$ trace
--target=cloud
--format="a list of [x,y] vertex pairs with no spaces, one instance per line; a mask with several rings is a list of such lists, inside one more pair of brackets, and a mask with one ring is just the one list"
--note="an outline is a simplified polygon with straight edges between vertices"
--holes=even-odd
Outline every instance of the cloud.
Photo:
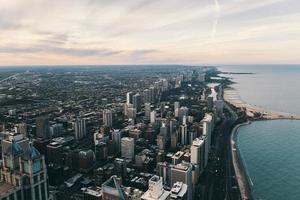
[[1,31],[10,30],[14,30],[18,29],[22,27],[22,25],[15,23],[4,21],[0,21],[0,29]]
[[[20,62],[24,57],[24,63],[32,61],[28,58],[35,59],[34,63],[43,62],[48,58],[60,64],[64,64],[70,61],[82,62],[87,61],[96,63],[103,62],[152,62],[185,61],[220,61],[229,59],[229,52],[233,53],[232,59],[245,62],[248,60],[263,59],[253,52],[262,49],[269,52],[264,60],[272,59],[269,56],[273,53],[277,55],[274,46],[269,45],[284,41],[286,43],[280,45],[282,58],[290,58],[294,56],[293,60],[300,60],[292,51],[299,49],[300,33],[300,1],[294,0],[192,0],[185,1],[179,0],[64,0],[57,1],[39,0],[0,0],[0,63],[14,63],[17,56]],[[239,58],[239,52],[244,53]],[[246,55],[250,56],[246,59]]]
[[44,46],[38,45],[40,46],[24,47],[0,47],[0,53],[6,53],[17,54],[19,53],[24,54],[41,53],[60,54],[77,57],[77,56],[81,57],[92,56],[109,56],[118,54],[122,53],[122,51],[106,49],[86,49],[72,48],[54,47],[48,46]]

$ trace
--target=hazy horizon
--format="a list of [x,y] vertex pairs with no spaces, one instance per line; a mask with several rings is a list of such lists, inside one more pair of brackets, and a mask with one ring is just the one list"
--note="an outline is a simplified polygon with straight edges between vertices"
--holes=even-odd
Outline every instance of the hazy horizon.
[[187,67],[197,67],[195,66],[204,67],[215,67],[219,68],[228,67],[257,67],[261,66],[268,67],[278,67],[291,66],[300,67],[300,64],[248,64],[198,64],[179,64],[181,63],[175,64],[170,63],[164,64],[158,64],[160,63],[154,64],[129,64],[123,63],[125,64],[35,64],[29,65],[31,64],[23,65],[0,65],[0,69],[19,68],[45,68],[50,67],[59,68],[64,67],[75,68],[79,68],[100,67],[98,68],[105,67],[123,67],[146,66],[144,67],[151,66],[174,67],[178,66]]
[[89,0],[85,1],[71,0],[52,1],[40,0],[0,0],[0,67],[6,66],[47,65],[103,65],[162,64],[217,65],[250,64],[300,64],[300,58],[296,52],[300,52],[300,2],[296,0],[190,0],[186,1],[172,0],[151,1],[147,0]]

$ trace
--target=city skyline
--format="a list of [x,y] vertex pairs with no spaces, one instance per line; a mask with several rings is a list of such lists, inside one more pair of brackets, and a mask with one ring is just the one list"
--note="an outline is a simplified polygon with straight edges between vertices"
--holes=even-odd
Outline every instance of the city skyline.
[[72,1],[68,0],[58,1],[38,1],[34,0],[16,1],[0,0],[0,65],[28,65],[99,64],[247,64],[286,63],[295,64],[300,63],[297,53],[300,49],[300,25],[300,3],[295,0],[268,0],[264,1],[252,0],[239,1],[235,0],[171,1],[172,0],[156,1],[135,0],[127,1],[92,1]]

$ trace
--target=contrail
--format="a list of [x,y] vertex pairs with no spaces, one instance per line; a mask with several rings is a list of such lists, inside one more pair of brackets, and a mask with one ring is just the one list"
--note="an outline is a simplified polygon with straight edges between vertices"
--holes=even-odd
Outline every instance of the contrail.
[[214,0],[216,14],[215,18],[213,22],[213,25],[211,35],[212,40],[216,39],[215,38],[215,34],[216,36],[218,22],[220,14],[221,8],[220,9],[220,5],[218,1],[219,0]]
[[219,14],[220,10],[220,5],[218,1],[219,0],[214,0],[215,5],[217,13],[218,12]]

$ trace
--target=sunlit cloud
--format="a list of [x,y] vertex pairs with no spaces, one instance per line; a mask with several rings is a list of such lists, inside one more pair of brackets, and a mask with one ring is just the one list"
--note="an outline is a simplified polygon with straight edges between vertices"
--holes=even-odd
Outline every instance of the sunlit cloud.
[[62,0],[58,1],[38,0],[0,0],[0,65],[27,64],[125,64],[152,63],[205,63],[209,64],[222,63],[275,63],[279,62],[300,63],[300,57],[294,52],[300,52],[300,2],[296,0],[191,0],[184,1],[180,0],[88,0],[84,1],[76,0]]

